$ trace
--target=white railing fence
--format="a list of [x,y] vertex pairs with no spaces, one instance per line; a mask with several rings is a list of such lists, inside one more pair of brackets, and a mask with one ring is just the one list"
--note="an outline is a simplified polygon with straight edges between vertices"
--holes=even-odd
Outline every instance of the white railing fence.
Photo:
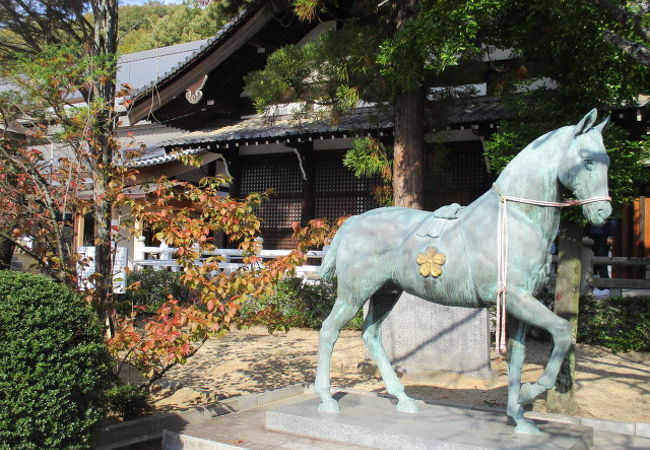
[[[140,246],[134,253],[134,257],[138,257],[138,259],[133,259],[131,263],[134,270],[147,267],[156,270],[166,270],[176,272],[181,271],[181,267],[177,262],[174,256],[176,252],[176,248],[169,247],[164,243],[157,247],[147,246]],[[207,258],[213,256],[219,256],[224,259],[219,264],[219,269],[227,273],[249,268],[250,267],[242,262],[243,254],[242,250],[234,249],[218,249],[214,251],[202,253],[198,263]],[[319,278],[318,271],[320,267],[320,263],[325,253],[324,251],[308,251],[307,258],[314,260],[319,260],[319,265],[305,265],[301,266],[296,269],[296,276],[306,279],[315,279]],[[288,250],[262,250],[259,256],[262,258],[261,265],[266,260],[287,255],[292,251]]]

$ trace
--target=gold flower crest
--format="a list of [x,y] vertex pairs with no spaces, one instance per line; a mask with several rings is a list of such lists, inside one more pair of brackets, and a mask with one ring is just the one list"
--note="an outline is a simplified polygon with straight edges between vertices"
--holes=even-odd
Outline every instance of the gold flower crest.
[[442,274],[442,270],[441,266],[445,264],[446,258],[444,254],[437,253],[437,247],[430,246],[425,249],[425,252],[417,255],[416,261],[419,266],[419,271],[422,276],[426,277],[428,276],[437,277]]

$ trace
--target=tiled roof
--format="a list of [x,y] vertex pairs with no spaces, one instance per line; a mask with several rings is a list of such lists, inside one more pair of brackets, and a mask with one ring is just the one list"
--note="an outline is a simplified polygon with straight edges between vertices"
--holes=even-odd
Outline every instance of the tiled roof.
[[448,119],[448,124],[453,125],[478,123],[479,122],[496,121],[508,117],[508,115],[503,106],[497,99],[487,98],[469,104],[453,113]]
[[[252,118],[211,128],[188,133],[173,139],[161,142],[147,149],[144,155],[127,163],[131,167],[149,167],[177,160],[177,154],[168,154],[165,150],[177,147],[186,147],[179,153],[198,154],[207,151],[205,145],[237,142],[242,143],[259,141],[260,145],[274,141],[303,136],[307,137],[334,133],[339,135],[346,132],[389,130],[393,128],[392,113],[388,110],[379,111],[374,108],[363,108],[344,116],[337,125],[325,120],[298,120],[290,116],[280,116],[272,119],[262,118]],[[498,101],[493,99],[483,99],[475,102],[452,115],[448,121],[450,125],[470,124],[488,121],[495,121],[506,117],[506,113]]]
[[282,116],[271,119],[265,118],[251,118],[217,128],[195,131],[171,140],[161,142],[157,146],[164,147],[183,146],[234,141],[280,139],[296,136],[304,136],[351,131],[382,129],[392,128],[393,124],[387,113],[381,114],[374,109],[366,109],[345,115],[337,125],[325,120],[298,120],[290,116]]
[[123,163],[125,167],[132,168],[142,168],[156,166],[176,161],[178,160],[180,155],[198,155],[207,152],[207,149],[201,148],[186,149],[178,152],[168,153],[163,148],[158,148],[151,152],[147,151],[143,156],[126,161]]
[[177,66],[180,62],[184,61],[198,49],[206,44],[207,40],[200,40],[192,42],[174,45],[155,49],[122,55],[118,60],[117,80],[118,84],[129,83],[134,91],[140,90],[147,86]]

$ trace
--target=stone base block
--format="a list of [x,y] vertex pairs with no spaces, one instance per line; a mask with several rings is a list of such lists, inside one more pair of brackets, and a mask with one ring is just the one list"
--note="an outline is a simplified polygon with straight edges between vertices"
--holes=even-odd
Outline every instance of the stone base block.
[[376,449],[588,449],[593,443],[593,429],[584,426],[550,423],[537,423],[543,433],[535,435],[516,435],[512,425],[508,424],[505,414],[426,404],[419,401],[420,413],[397,412],[392,399],[365,395],[338,393],[340,413],[319,412],[317,408],[319,400],[314,398],[295,403],[266,412],[266,429],[307,438]]

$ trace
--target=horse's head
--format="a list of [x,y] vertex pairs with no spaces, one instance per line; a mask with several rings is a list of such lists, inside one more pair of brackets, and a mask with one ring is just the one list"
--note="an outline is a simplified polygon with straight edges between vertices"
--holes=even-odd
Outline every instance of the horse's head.
[[[573,192],[575,197],[578,201],[608,196],[608,181],[607,177],[609,164],[609,158],[603,143],[602,133],[609,120],[607,118],[594,127],[597,115],[597,110],[593,108],[574,128],[572,142],[568,150],[563,156],[560,163],[559,179],[562,184]],[[603,224],[612,212],[610,201],[602,200],[583,204],[583,213],[586,219],[596,225]]]

